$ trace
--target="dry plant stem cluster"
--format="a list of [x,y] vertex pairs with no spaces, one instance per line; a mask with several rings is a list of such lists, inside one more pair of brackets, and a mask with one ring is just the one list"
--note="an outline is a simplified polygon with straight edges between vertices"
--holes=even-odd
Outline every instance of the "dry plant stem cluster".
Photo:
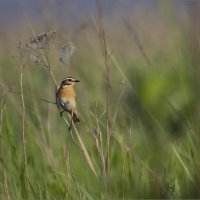
[[106,167],[105,169],[106,163],[106,159],[103,147],[103,142],[102,133],[100,127],[101,124],[102,126],[104,125],[100,123],[100,120],[105,113],[104,111],[100,117],[97,117],[93,112],[89,110],[90,113],[94,118],[95,119],[97,128],[95,128],[91,131],[92,137],[94,141],[94,143],[98,153],[99,153],[101,161],[101,171],[103,176],[106,177]]
[[[105,178],[106,182],[105,181],[106,192],[108,196],[108,193],[109,175],[110,165],[110,156],[111,156],[109,151],[110,149],[111,136],[112,136],[120,143],[118,144],[122,145],[126,150],[125,156],[126,155],[128,151],[126,145],[121,142],[117,135],[112,129],[112,125],[110,121],[109,106],[109,98],[111,90],[111,82],[112,84],[111,73],[109,64],[109,60],[111,60],[116,68],[120,73],[125,81],[124,86],[119,97],[119,102],[121,97],[121,96],[126,88],[127,85],[128,87],[133,94],[137,96],[137,95],[133,87],[126,76],[118,62],[116,60],[113,54],[113,51],[109,49],[106,37],[104,22],[103,16],[104,17],[103,9],[101,3],[101,1],[97,0],[98,18],[98,23],[95,23],[95,25],[99,38],[104,58],[104,65],[106,73],[107,86],[106,91],[105,112],[103,112],[102,116],[98,117],[94,114],[95,113],[90,112],[95,119],[97,124],[97,129],[93,130],[93,134],[92,134],[95,145],[98,152],[100,156],[102,165],[102,173]],[[151,64],[144,50],[144,49],[137,36],[133,29],[129,26],[128,25],[128,30],[130,31],[133,36],[137,46],[138,46],[140,52],[148,66],[152,65]],[[100,124],[104,127],[100,121],[100,119],[105,113],[106,119],[106,127],[105,125],[106,133],[106,148],[104,151],[104,142],[102,138],[102,134],[100,126]],[[114,122],[118,111],[117,108],[114,114],[112,122]]]
[[[47,33],[41,34],[37,36],[29,42],[24,45],[20,42],[18,47],[21,60],[25,61],[27,56],[34,64],[38,65],[48,71],[50,77],[54,84],[56,89],[57,89],[57,83],[53,73],[52,70],[50,62],[48,58],[49,48],[50,50],[51,45],[54,41],[56,35],[55,31]],[[74,137],[71,130],[70,131],[73,143],[75,144],[83,155],[88,165],[95,176],[98,179],[98,175],[83,140],[80,135],[74,124],[73,124],[75,135],[76,133],[76,140]],[[27,164],[26,151],[25,132],[24,128],[25,108],[24,100],[23,81],[23,73],[24,65],[25,64],[21,65],[21,89],[20,93],[22,102],[22,107],[23,119],[22,118],[23,125],[23,130],[22,132],[24,144],[24,159],[26,171],[27,173]],[[69,63],[69,59],[72,55],[75,49],[75,48],[72,43],[73,42],[68,42],[67,44],[63,45],[61,50],[62,52],[60,59],[61,62],[66,65]],[[37,99],[47,103],[57,104],[48,100],[37,98]],[[69,128],[69,123],[65,117],[63,117],[63,118],[65,122],[68,126]],[[71,168],[68,166],[69,173],[72,175]],[[28,179],[28,175],[26,172],[26,175],[27,179]],[[65,54],[67,57],[66,59],[64,56]],[[27,188],[28,190],[28,185],[27,183]],[[33,96],[27,95],[31,97]],[[69,164],[69,160],[67,163]],[[25,58],[23,57],[26,56]]]
[[[44,68],[49,74],[55,86],[57,87],[57,83],[56,81],[50,65],[48,56],[51,45],[54,41],[56,37],[56,33],[57,32],[53,31],[52,32],[40,34],[41,35],[36,36],[31,40],[25,44],[22,44],[22,42],[19,43],[18,48],[19,52],[22,58],[21,60],[29,58],[33,63],[39,66]],[[22,57],[23,55],[25,58]]]
[[[105,160],[102,163],[104,164],[103,169],[103,173],[105,177],[106,182],[105,183],[107,198],[108,196],[108,184],[110,173],[109,175],[110,165],[110,142],[111,134],[109,122],[109,100],[111,85],[111,75],[110,68],[108,64],[109,59],[112,54],[113,53],[108,51],[105,30],[104,26],[103,9],[100,1],[97,1],[98,17],[98,22],[99,20],[98,26],[98,30],[100,42],[101,45],[104,58],[104,64],[106,72],[107,85],[106,92],[105,112],[106,118],[106,146],[105,153],[103,153],[103,157],[100,153],[101,158]],[[97,141],[96,142],[96,146],[99,152],[99,147]]]

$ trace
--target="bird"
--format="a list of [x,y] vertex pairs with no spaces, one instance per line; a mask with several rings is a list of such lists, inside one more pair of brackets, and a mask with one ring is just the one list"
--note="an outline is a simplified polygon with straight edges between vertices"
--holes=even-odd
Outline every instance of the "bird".
[[57,89],[56,94],[56,103],[59,109],[60,110],[61,108],[64,110],[60,111],[60,114],[61,118],[63,116],[63,112],[68,112],[71,116],[71,120],[69,128],[69,132],[71,129],[72,125],[72,121],[75,123],[80,121],[77,115],[76,106],[76,101],[77,99],[76,94],[74,90],[74,87],[75,83],[80,82],[80,81],[72,77],[67,77],[62,80],[62,81],[59,88]]

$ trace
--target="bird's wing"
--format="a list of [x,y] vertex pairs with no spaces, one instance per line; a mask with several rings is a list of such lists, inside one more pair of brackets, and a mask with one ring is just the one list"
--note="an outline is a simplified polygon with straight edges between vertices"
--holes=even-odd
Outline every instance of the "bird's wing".
[[56,103],[59,110],[60,110],[59,100],[56,96]]

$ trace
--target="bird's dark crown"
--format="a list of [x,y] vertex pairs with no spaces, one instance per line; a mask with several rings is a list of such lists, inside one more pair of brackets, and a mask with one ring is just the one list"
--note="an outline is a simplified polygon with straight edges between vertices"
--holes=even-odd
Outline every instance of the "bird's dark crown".
[[65,78],[64,78],[61,84],[61,86],[70,85],[74,85],[76,81],[77,82],[81,82],[80,81],[72,77],[67,77]]

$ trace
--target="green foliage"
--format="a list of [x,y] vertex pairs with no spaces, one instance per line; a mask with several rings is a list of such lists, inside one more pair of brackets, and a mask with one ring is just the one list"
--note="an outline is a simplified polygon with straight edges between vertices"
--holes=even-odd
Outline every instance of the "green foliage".
[[[199,115],[194,112],[199,106],[197,99],[198,91],[194,89],[194,75],[193,70],[185,64],[190,52],[184,52],[182,56],[173,57],[165,63],[162,59],[158,59],[158,49],[154,49],[155,53],[150,59],[154,66],[145,66],[143,58],[135,60],[127,55],[125,63],[125,54],[117,59],[114,54],[110,56],[108,64],[111,72],[111,90],[109,94],[108,117],[106,116],[107,74],[105,68],[104,58],[100,53],[102,48],[95,43],[97,50],[88,48],[94,45],[85,40],[80,42],[80,50],[72,59],[68,72],[82,81],[76,88],[78,99],[78,108],[81,121],[69,134],[67,124],[60,116],[56,106],[39,100],[38,97],[51,101],[55,101],[55,88],[47,72],[38,66],[27,62],[24,72],[23,84],[25,104],[25,146],[22,134],[22,105],[19,94],[14,94],[12,91],[20,91],[19,81],[20,73],[18,59],[7,57],[2,59],[1,76],[1,84],[7,89],[6,83],[11,84],[12,90],[6,92],[6,104],[1,109],[2,119],[0,125],[1,130],[0,169],[0,198],[5,199],[120,199],[155,198],[200,198],[199,185],[200,181],[199,142]],[[63,66],[57,63],[52,69],[59,83],[65,74]],[[95,34],[89,32],[87,34],[95,39]],[[185,46],[184,41],[179,41],[180,45]],[[116,54],[121,54],[123,50],[117,50]],[[53,54],[51,62],[56,63]],[[109,130],[105,127],[108,120]],[[109,145],[107,143],[108,136],[110,136]],[[96,41],[100,40],[96,35]],[[26,154],[27,160],[23,159]]]

